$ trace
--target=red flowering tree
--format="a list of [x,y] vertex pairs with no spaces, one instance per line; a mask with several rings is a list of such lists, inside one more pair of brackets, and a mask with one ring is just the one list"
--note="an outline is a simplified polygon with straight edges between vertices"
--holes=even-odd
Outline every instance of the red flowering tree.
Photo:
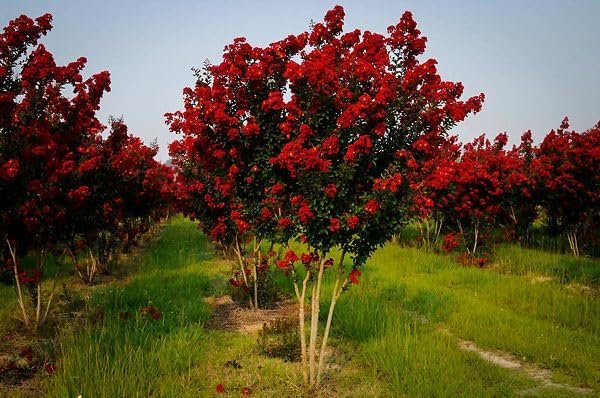
[[[315,386],[320,381],[334,308],[340,294],[359,279],[361,267],[377,247],[383,245],[404,223],[408,216],[410,188],[404,177],[414,142],[435,143],[435,137],[443,137],[450,128],[481,107],[483,94],[461,102],[462,84],[443,81],[436,71],[436,60],[419,61],[427,43],[407,11],[398,24],[389,28],[387,35],[358,31],[342,33],[344,10],[338,6],[326,14],[324,23],[315,23],[309,31],[262,48],[253,48],[240,38],[226,48],[223,64],[210,69],[211,82],[200,79],[195,89],[186,89],[186,111],[168,116],[172,129],[184,132],[185,138],[170,147],[181,175],[194,175],[193,180],[185,180],[187,200],[197,204],[190,213],[200,211],[209,222],[203,226],[213,237],[240,234],[240,229],[284,242],[295,236],[306,244],[308,251],[299,255],[289,249],[277,265],[292,276],[298,298],[303,372],[306,383]],[[336,279],[317,364],[317,342],[322,280],[325,270],[333,267],[332,252],[335,248],[342,252],[336,271]],[[304,303],[310,295],[311,307],[308,348],[304,321]],[[353,265],[347,270],[344,261],[346,255],[351,256]],[[255,164],[259,177],[250,175]]]
[[[51,29],[51,16],[47,14],[34,20],[24,15],[11,21],[0,36],[0,236],[6,245],[2,251],[2,259],[7,261],[14,273],[19,305],[25,325],[37,328],[47,317],[53,297],[54,288],[47,294],[42,294],[41,283],[46,259],[49,253],[60,255],[87,247],[93,269],[96,264],[103,236],[107,231],[118,232],[128,220],[146,218],[164,206],[169,199],[166,193],[171,188],[172,170],[154,160],[156,149],[144,146],[139,139],[127,136],[123,126],[113,124],[113,133],[105,140],[100,134],[104,127],[95,116],[103,94],[109,90],[110,80],[108,72],[102,72],[85,79],[80,74],[86,62],[84,57],[65,66],[56,65],[52,55],[37,41]],[[21,259],[28,253],[34,253],[38,260],[33,269],[26,270],[21,267]],[[31,294],[35,314],[30,317],[22,286]],[[91,282],[94,272],[85,272],[84,279]],[[72,258],[77,265],[82,256]]]
[[478,257],[478,252],[493,228],[510,215],[517,223],[515,207],[520,206],[523,199],[528,198],[531,202],[532,194],[528,178],[524,173],[524,164],[517,149],[506,151],[507,134],[499,134],[493,143],[481,136],[464,146],[460,158],[449,158],[439,159],[439,165],[435,167],[425,176],[420,193],[429,199],[428,204],[442,214],[446,222],[446,229],[451,230],[451,235],[446,237],[443,248],[457,247],[453,242],[458,237],[462,238],[463,245],[471,260],[476,258],[481,266],[487,259]]
[[[410,212],[419,228],[420,235],[418,238],[422,247],[430,250],[438,247],[444,230],[448,230],[448,222],[442,209],[448,206],[448,200],[445,196],[449,193],[449,182],[453,179],[456,168],[456,163],[461,157],[461,147],[456,136],[449,137],[429,137],[415,142],[407,164],[408,168],[406,176],[410,183],[410,188],[413,193],[412,199],[413,203]],[[454,248],[458,246],[455,242],[457,234],[452,234],[444,239],[443,249]],[[453,244],[446,244],[448,240],[452,240]]]
[[[85,283],[92,283],[97,272],[109,272],[108,265],[109,260],[119,248],[127,248],[149,229],[151,224],[163,216],[171,201],[173,169],[153,159],[157,152],[157,147],[144,145],[140,139],[127,133],[127,127],[121,120],[111,120],[111,132],[105,140],[98,134],[89,145],[79,148],[80,157],[77,161],[78,166],[72,176],[80,185],[88,188],[89,200],[71,207],[70,213],[75,221],[71,223],[71,235],[67,246],[80,276]],[[78,256],[82,250],[86,251]]]
[[559,128],[550,132],[544,139],[540,145],[536,157],[532,163],[532,168],[540,202],[544,208],[547,215],[548,232],[553,235],[565,233],[568,239],[573,255],[580,255],[578,236],[587,225],[592,226],[598,221],[600,209],[600,123],[594,127],[582,133],[568,130],[569,125],[566,117]]
[[504,239],[515,240],[521,244],[528,243],[531,238],[531,228],[538,215],[538,209],[539,201],[535,181],[533,177],[533,162],[537,148],[533,143],[530,130],[521,136],[521,143],[505,153],[502,160],[504,164],[504,191],[498,223],[506,229]]
[[[40,282],[47,253],[55,249],[55,243],[64,240],[69,231],[65,226],[70,222],[69,208],[86,202],[89,198],[89,188],[84,185],[78,185],[71,175],[77,167],[75,159],[79,157],[79,149],[89,143],[102,127],[95,116],[102,94],[109,89],[109,74],[102,72],[84,80],[81,73],[86,61],[84,57],[65,66],[57,66],[52,55],[41,45],[37,45],[39,39],[51,29],[51,16],[47,14],[34,20],[24,16],[11,21],[0,36],[0,201],[1,233],[8,247],[17,287],[19,303],[25,324],[36,328],[47,316],[52,298],[52,291],[43,310]],[[20,258],[31,250],[37,251],[38,260],[36,268],[27,272],[19,269]],[[29,319],[20,284],[30,285],[34,297],[35,315]],[[68,97],[62,93],[70,87],[73,93]]]

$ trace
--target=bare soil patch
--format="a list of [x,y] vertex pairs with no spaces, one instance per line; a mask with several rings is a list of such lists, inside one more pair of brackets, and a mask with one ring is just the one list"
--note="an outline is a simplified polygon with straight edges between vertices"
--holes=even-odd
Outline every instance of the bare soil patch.
[[297,304],[290,300],[278,303],[274,309],[260,309],[254,310],[236,303],[229,295],[218,297],[211,297],[204,299],[212,308],[212,316],[208,324],[211,329],[244,333],[249,334],[256,334],[263,328],[264,324],[283,317],[294,317],[297,313]]

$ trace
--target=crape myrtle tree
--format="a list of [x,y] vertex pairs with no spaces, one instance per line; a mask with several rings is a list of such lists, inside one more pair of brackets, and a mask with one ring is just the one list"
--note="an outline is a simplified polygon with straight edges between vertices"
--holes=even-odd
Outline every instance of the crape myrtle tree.
[[504,162],[506,170],[505,175],[509,176],[506,181],[506,186],[502,201],[502,207],[498,222],[506,231],[504,238],[522,244],[530,243],[533,223],[538,216],[538,200],[536,196],[536,186],[533,176],[533,162],[536,148],[533,143],[531,131],[527,131],[522,135],[520,144],[507,151]]
[[[70,229],[64,227],[74,222],[69,209],[89,199],[89,190],[84,186],[78,186],[71,174],[76,167],[80,147],[85,146],[102,127],[95,116],[102,94],[109,89],[110,80],[107,72],[102,72],[84,80],[80,73],[87,61],[83,57],[65,66],[57,66],[52,55],[43,45],[37,45],[39,39],[51,29],[51,16],[47,14],[34,20],[24,15],[10,22],[0,36],[0,199],[1,235],[8,251],[8,260],[14,271],[19,304],[25,325],[36,328],[47,316],[53,292],[48,296],[45,311],[42,307],[41,279],[47,254],[57,249],[54,243],[66,240]],[[33,269],[26,272],[19,267],[20,260],[28,251],[36,251],[37,263]],[[27,313],[23,289],[25,285],[34,300],[35,314],[30,318]],[[68,97],[62,94],[69,86],[73,94]]]
[[537,150],[536,156],[532,163],[532,170],[539,202],[544,209],[547,219],[547,229],[549,234],[553,235],[566,234],[573,255],[579,256],[580,252],[578,236],[586,229],[593,228],[599,220],[600,204],[600,123],[583,133],[568,130],[570,126],[566,117],[559,128],[550,132],[544,139]]
[[[168,117],[172,130],[183,132],[184,138],[170,147],[187,192],[193,205],[189,213],[211,221],[203,226],[214,239],[248,232],[258,238],[274,239],[287,245],[290,237],[305,242],[305,253],[297,253],[288,248],[277,264],[292,278],[299,303],[299,313],[303,376],[312,387],[319,384],[325,358],[328,335],[336,303],[341,293],[358,280],[359,270],[375,249],[395,234],[408,218],[410,190],[404,175],[414,144],[433,145],[454,125],[481,108],[483,94],[461,102],[463,84],[443,81],[436,71],[436,60],[421,61],[418,57],[425,51],[425,41],[408,11],[385,35],[359,30],[343,33],[344,8],[337,6],[326,14],[324,22],[312,24],[310,31],[286,38],[263,49],[249,46],[244,39],[238,39],[225,50],[224,64],[210,68],[210,82],[201,79],[194,89],[186,89],[186,110]],[[325,270],[334,268],[336,277],[319,355],[317,345],[321,287]],[[307,329],[304,320],[305,302],[311,299],[310,324]],[[333,266],[333,250],[340,250],[341,254],[337,267]],[[351,256],[352,266],[347,268],[345,260]],[[231,182],[223,189],[223,180]]]
[[418,241],[423,248],[430,250],[439,247],[443,231],[449,229],[446,223],[446,218],[442,209],[448,205],[448,199],[444,196],[450,193],[449,181],[453,179],[456,167],[456,163],[461,157],[461,146],[458,142],[458,136],[443,137],[439,135],[434,143],[426,140],[419,140],[413,146],[407,166],[406,177],[410,183],[410,187],[412,194],[412,203],[410,211],[413,218],[419,229]]
[[[288,129],[289,133],[279,155],[271,160],[275,174],[288,193],[290,205],[289,216],[309,250],[299,256],[289,249],[278,265],[289,270],[300,300],[299,312],[303,311],[307,290],[310,291],[311,313],[307,351],[303,329],[301,335],[305,379],[312,385],[318,385],[321,378],[330,326],[337,300],[350,284],[357,283],[361,267],[375,250],[397,233],[409,217],[410,197],[409,182],[405,179],[411,151],[416,147],[439,144],[438,138],[469,114],[480,110],[483,94],[461,102],[462,84],[443,81],[437,72],[434,59],[421,62],[418,58],[425,50],[426,38],[422,36],[409,12],[405,13],[397,25],[389,27],[386,35],[356,30],[348,33],[342,33],[344,12],[339,5],[326,14],[324,23],[314,24],[308,34],[308,42],[299,59],[289,61],[284,74],[288,81],[287,102],[282,92],[271,93],[269,97],[280,98],[270,106],[281,110],[286,119],[280,125],[281,130]],[[320,298],[324,270],[333,268],[332,251],[338,249],[341,253],[335,272],[336,276],[319,354],[316,346],[319,326]],[[351,268],[347,269],[344,261],[347,255],[351,258]],[[301,281],[294,278],[303,273],[304,277]],[[301,264],[304,270],[296,269]]]
[[[116,212],[123,212],[123,217],[146,217],[150,206],[157,206],[157,197],[166,200],[161,191],[170,188],[171,171],[153,160],[156,149],[143,146],[138,139],[126,138],[112,150],[110,145],[115,139],[115,131],[105,140],[100,136],[104,127],[95,116],[103,94],[109,90],[110,80],[108,72],[102,72],[85,79],[80,74],[86,62],[84,57],[65,66],[57,66],[52,55],[37,41],[51,29],[51,16],[47,14],[34,20],[24,15],[11,21],[0,36],[0,235],[3,241],[2,258],[13,272],[19,305],[25,326],[35,329],[47,318],[53,297],[54,285],[48,294],[42,294],[41,283],[48,254],[60,256],[83,248],[95,264],[99,237],[108,227],[123,229],[124,219]],[[25,269],[21,260],[30,252],[37,260],[33,268]],[[32,297],[33,315],[29,316],[27,293]],[[146,164],[145,168],[134,161],[138,156]],[[80,274],[91,282],[93,274]],[[76,266],[81,258],[73,255]]]
[[71,238],[67,246],[68,251],[82,280],[87,283],[93,283],[96,273],[109,273],[109,261],[118,249],[125,249],[149,229],[152,223],[164,216],[171,200],[173,169],[153,159],[157,152],[157,147],[144,145],[140,138],[128,134],[127,127],[122,120],[111,120],[111,129],[107,138],[96,135],[90,145],[80,148],[81,159],[72,177],[77,179],[80,186],[88,187],[89,199],[70,209],[76,221],[72,225]]
[[445,237],[446,249],[456,245],[452,241],[457,238],[462,240],[462,245],[467,254],[465,260],[476,261],[483,265],[487,258],[479,256],[493,228],[510,215],[516,219],[515,206],[519,206],[522,200],[532,200],[532,193],[528,178],[523,171],[524,164],[517,149],[506,150],[507,134],[499,134],[492,143],[482,135],[463,147],[459,158],[447,158],[439,160],[441,166],[433,168],[423,181],[424,190],[429,199],[429,204],[441,214],[446,221],[446,227],[451,233]]

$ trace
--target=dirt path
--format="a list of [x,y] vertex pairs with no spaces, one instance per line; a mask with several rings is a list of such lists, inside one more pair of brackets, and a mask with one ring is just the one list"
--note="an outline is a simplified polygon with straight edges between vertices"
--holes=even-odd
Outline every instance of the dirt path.
[[552,380],[553,375],[551,370],[542,368],[534,364],[522,362],[512,354],[500,351],[488,351],[480,348],[473,342],[456,337],[451,332],[446,329],[441,329],[442,333],[458,338],[458,347],[462,350],[476,353],[483,359],[496,365],[503,368],[518,371],[523,373],[532,379],[538,381],[540,385],[533,388],[521,391],[519,395],[533,395],[543,389],[550,388],[562,389],[577,394],[589,394],[594,392],[591,388],[585,387],[577,387],[563,383],[559,383]]

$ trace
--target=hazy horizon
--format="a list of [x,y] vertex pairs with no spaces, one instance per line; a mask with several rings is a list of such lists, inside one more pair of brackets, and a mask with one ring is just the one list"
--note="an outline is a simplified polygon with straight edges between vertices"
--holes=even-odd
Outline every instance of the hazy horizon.
[[453,131],[465,142],[485,132],[491,137],[501,132],[507,131],[511,143],[516,143],[523,132],[531,128],[535,140],[539,141],[550,129],[557,127],[564,116],[569,116],[572,128],[580,131],[592,127],[600,118],[600,74],[597,69],[600,59],[600,25],[596,22],[600,11],[600,1],[508,1],[495,3],[472,1],[445,2],[417,1],[345,1],[311,1],[297,2],[271,1],[237,2],[233,1],[207,2],[189,1],[173,2],[145,1],[143,5],[113,0],[89,4],[73,0],[59,2],[4,0],[0,5],[0,22],[3,27],[11,20],[22,14],[36,17],[47,12],[53,13],[53,30],[41,41],[54,55],[57,63],[64,64],[81,56],[88,58],[84,76],[108,69],[112,78],[111,92],[105,95],[99,117],[106,124],[109,115],[124,118],[132,133],[142,137],[147,144],[156,139],[160,147],[159,159],[167,160],[167,145],[177,137],[168,131],[163,115],[182,108],[182,89],[195,83],[191,67],[200,67],[207,58],[214,63],[220,62],[223,47],[236,37],[245,36],[252,45],[265,45],[289,34],[306,30],[311,19],[317,21],[336,4],[343,5],[346,11],[345,30],[359,29],[384,32],[388,26],[397,23],[404,10],[412,11],[421,31],[428,37],[428,49],[425,56],[437,58],[442,78],[464,82],[466,96],[484,92],[487,98],[481,113],[470,117]]

